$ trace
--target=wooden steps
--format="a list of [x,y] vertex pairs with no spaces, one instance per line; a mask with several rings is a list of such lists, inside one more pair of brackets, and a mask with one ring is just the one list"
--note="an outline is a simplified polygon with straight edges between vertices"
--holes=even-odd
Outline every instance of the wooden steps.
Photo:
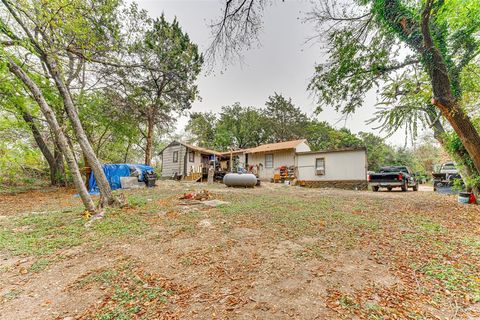
[[201,172],[197,173],[193,172],[195,173],[192,173],[184,178],[185,181],[190,181],[195,182],[199,181],[202,177],[202,173]]

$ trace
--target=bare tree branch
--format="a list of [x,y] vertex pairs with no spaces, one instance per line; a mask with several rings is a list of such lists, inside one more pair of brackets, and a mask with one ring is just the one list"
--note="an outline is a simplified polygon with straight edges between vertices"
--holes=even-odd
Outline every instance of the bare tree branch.
[[208,62],[212,63],[219,60],[223,63],[227,63],[236,58],[241,58],[241,54],[243,50],[248,50],[253,44],[258,43],[258,34],[261,29],[262,23],[262,16],[265,6],[270,3],[266,0],[227,0],[223,9],[221,17],[218,21],[213,21],[210,26],[212,30],[213,38],[211,44],[206,53],[206,57]]

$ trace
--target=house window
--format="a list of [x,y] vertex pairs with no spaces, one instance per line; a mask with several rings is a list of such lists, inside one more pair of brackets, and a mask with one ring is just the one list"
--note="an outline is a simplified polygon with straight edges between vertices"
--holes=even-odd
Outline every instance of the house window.
[[173,154],[173,162],[176,163],[178,162],[178,151],[174,151]]
[[195,154],[192,150],[190,153],[189,151],[189,162],[194,162]]
[[325,175],[325,158],[317,158],[316,160],[315,167],[316,171],[316,175]]
[[266,154],[265,157],[265,168],[273,168],[274,162],[273,154]]

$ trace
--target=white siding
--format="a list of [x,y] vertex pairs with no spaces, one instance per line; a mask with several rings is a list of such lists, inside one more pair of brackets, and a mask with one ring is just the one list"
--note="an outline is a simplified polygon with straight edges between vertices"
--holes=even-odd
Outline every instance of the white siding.
[[193,172],[201,172],[201,153],[198,151],[193,151],[194,152],[194,161],[192,162],[190,162],[190,157],[189,153],[193,150],[189,149],[188,148],[187,161],[187,175],[189,175],[192,171],[193,168]]
[[[162,170],[161,177],[166,178],[172,177],[176,171],[178,175],[183,175],[184,167],[184,159],[186,147],[182,145],[172,145],[174,146],[169,146],[163,150],[162,155]],[[173,153],[178,150],[178,162],[173,162]]]
[[267,154],[273,154],[273,162],[274,160],[273,168],[265,168],[265,153],[257,153],[248,155],[248,161],[249,165],[259,165],[261,164],[259,172],[259,178],[262,180],[269,180],[273,178],[274,173],[275,169],[281,166],[291,166],[295,165],[295,154],[293,150],[286,151],[279,151],[267,152]]
[[[366,173],[367,169],[366,154],[365,150],[360,150],[356,151],[334,152],[327,153],[317,152],[319,153],[297,154],[296,164],[298,168],[298,180],[315,181],[324,180],[328,181],[349,180],[366,180]],[[315,162],[317,158],[325,158],[325,175],[316,175]]]
[[308,144],[304,142],[300,143],[300,144],[296,146],[295,151],[298,152],[306,152],[311,151],[311,150]]

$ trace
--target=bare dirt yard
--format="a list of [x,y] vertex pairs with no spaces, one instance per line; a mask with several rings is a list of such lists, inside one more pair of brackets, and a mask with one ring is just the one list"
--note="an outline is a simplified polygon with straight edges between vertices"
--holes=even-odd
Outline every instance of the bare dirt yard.
[[[232,189],[219,185],[212,186],[174,182],[158,182],[156,188],[123,192],[129,200],[129,208],[110,210],[105,218],[89,228],[83,227],[88,218],[83,215],[80,200],[73,196],[74,192],[47,188],[14,194],[0,193],[0,319],[480,319],[480,211],[478,207],[456,204],[456,197],[428,192],[371,192],[311,189],[267,184],[255,189]],[[178,199],[183,193],[208,189],[213,199],[228,202],[211,207],[199,201]]]

